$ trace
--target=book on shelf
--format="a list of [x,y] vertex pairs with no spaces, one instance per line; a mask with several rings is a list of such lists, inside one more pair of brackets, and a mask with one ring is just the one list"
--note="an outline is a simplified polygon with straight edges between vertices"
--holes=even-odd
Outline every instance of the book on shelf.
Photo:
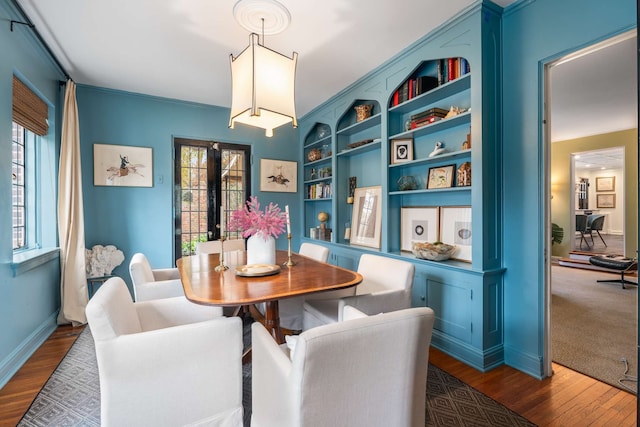
[[434,89],[439,86],[454,80],[470,72],[470,66],[466,59],[459,57],[453,57],[437,60],[435,61],[436,65],[435,76],[429,75],[423,75],[413,76],[404,81],[393,94],[390,103],[392,107],[396,106]]
[[307,199],[323,199],[332,197],[332,188],[330,183],[318,183],[316,184],[312,184],[308,185],[307,194]]

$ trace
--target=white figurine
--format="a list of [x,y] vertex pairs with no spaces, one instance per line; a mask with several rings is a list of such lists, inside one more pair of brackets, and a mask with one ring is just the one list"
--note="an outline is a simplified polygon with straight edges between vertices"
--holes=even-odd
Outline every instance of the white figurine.
[[434,150],[430,153],[428,157],[433,157],[444,153],[448,150],[445,148],[444,147],[444,143],[439,141],[437,142],[436,142]]

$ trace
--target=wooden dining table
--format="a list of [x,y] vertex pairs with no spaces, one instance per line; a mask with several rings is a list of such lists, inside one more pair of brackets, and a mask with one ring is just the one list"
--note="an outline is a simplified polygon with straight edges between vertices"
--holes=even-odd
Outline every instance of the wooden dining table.
[[184,290],[187,299],[198,304],[222,306],[244,306],[265,302],[264,325],[278,343],[284,343],[284,335],[280,326],[278,300],[313,293],[347,288],[358,285],[362,280],[362,276],[358,273],[294,253],[290,256],[295,265],[287,267],[288,251],[276,251],[276,261],[281,271],[272,275],[253,277],[236,275],[238,268],[242,273],[243,266],[232,266],[222,271],[215,271],[219,263],[219,254],[208,254],[188,256],[178,259],[177,264]]

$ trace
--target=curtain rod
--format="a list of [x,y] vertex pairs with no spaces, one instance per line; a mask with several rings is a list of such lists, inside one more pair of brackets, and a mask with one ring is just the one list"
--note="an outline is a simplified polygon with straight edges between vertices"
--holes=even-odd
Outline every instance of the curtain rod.
[[23,9],[18,3],[17,0],[12,0],[13,4],[26,21],[27,22],[22,22],[14,20],[10,20],[11,32],[13,32],[14,24],[25,25],[32,29],[36,36],[38,40],[42,45],[53,60],[58,68],[64,75],[67,80],[72,80],[71,78],[59,61],[41,35],[35,26],[29,18]]

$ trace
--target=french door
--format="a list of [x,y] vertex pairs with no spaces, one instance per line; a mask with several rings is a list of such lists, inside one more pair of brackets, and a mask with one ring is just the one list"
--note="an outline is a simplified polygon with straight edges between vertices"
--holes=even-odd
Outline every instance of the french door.
[[[175,207],[174,230],[174,256],[176,260],[181,257],[194,254],[196,243],[209,240],[216,240],[220,238],[219,224],[223,221],[228,222],[230,212],[242,207],[247,199],[250,191],[250,146],[180,138],[174,138],[174,189]],[[239,233],[226,231],[224,236],[229,239],[240,238]]]

